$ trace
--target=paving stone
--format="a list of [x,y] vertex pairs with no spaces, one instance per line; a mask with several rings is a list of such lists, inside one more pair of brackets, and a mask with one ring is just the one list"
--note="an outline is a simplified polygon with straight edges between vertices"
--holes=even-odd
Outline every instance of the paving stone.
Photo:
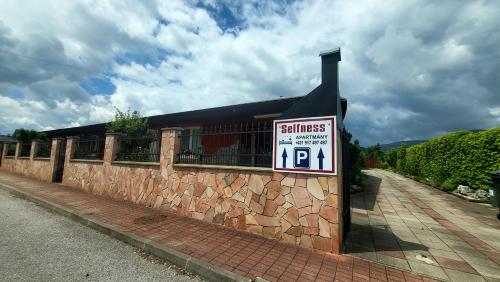
[[431,254],[433,256],[437,256],[452,259],[456,260],[463,261],[463,260],[457,253],[453,252],[436,249],[432,249],[432,248],[428,250]]
[[377,261],[386,265],[392,266],[402,270],[411,271],[410,265],[409,264],[407,260],[403,259],[401,259],[390,256],[383,255],[379,253],[377,253]]
[[445,269],[451,269],[455,270],[469,273],[474,274],[478,274],[476,270],[467,263],[463,261],[454,260],[446,258],[439,257],[435,257],[435,259],[439,264],[439,265]]
[[403,252],[408,260],[419,262],[431,262],[430,264],[438,266],[440,265],[438,263],[430,252],[422,250],[418,250],[412,251],[404,250]]
[[[465,261],[475,268],[478,266],[492,267],[494,268],[499,266],[493,261],[485,257],[480,257],[463,254],[459,254]],[[500,272],[500,267],[499,270]]]
[[493,267],[481,265],[473,265],[473,267],[477,272],[483,276],[484,276],[497,279],[500,281],[500,270],[497,266]]
[[443,280],[448,280],[448,278],[446,274],[442,268],[438,266],[431,265],[419,262],[412,261],[408,261],[408,262],[410,266],[411,270],[417,273],[427,275],[434,277],[436,277]]
[[450,269],[445,269],[445,271],[448,276],[452,282],[466,282],[464,281],[471,282],[482,282],[486,281],[484,278],[479,275],[468,273]]

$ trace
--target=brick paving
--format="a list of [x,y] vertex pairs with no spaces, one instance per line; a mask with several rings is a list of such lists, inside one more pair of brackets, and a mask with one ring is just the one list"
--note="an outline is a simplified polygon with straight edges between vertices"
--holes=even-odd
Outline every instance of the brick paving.
[[67,208],[80,214],[89,216],[164,245],[246,277],[252,278],[261,277],[270,281],[437,281],[432,279],[350,256],[321,253],[271,240],[248,233],[235,230],[166,212],[98,196],[57,184],[41,182],[24,177],[0,171],[0,182]]
[[353,225],[346,244],[347,254],[418,273],[423,273],[443,280],[460,281],[500,281],[500,223],[496,218],[496,209],[485,204],[470,203],[451,195],[393,173],[381,170],[370,170],[365,172],[368,177],[364,192],[352,195],[353,213]]

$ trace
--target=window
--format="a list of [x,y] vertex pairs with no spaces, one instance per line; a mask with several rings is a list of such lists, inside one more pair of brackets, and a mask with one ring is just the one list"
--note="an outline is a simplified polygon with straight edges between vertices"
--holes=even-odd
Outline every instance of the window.
[[200,135],[200,127],[192,127],[188,128],[184,128],[181,133],[181,152],[191,152],[196,151],[200,148],[201,144]]
[[234,166],[271,167],[272,153],[272,121],[265,121],[263,122],[246,122],[227,124],[212,124],[204,125],[201,129],[198,127],[184,128],[179,136],[180,146],[176,162],[183,164],[198,164]]

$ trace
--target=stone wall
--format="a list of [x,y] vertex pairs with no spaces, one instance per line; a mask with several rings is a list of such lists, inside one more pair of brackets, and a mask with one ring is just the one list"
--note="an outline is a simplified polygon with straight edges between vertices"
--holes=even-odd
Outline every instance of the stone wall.
[[34,158],[36,147],[36,141],[32,142],[30,157],[26,157],[24,158],[18,157],[19,153],[19,142],[16,148],[16,155],[13,157],[6,157],[5,154],[7,145],[4,143],[4,152],[2,155],[1,169],[10,172],[20,174],[40,180],[50,182],[52,181],[55,167],[56,152],[57,144],[60,141],[56,139],[52,141],[52,145],[51,154],[50,158]]
[[[190,167],[174,164],[174,157],[178,147],[178,129],[165,129],[162,135],[160,163],[149,164],[126,162],[113,162],[118,135],[107,135],[106,140],[105,156],[103,162],[89,162],[70,160],[73,150],[74,138],[68,139],[63,181],[64,185],[80,188],[90,192],[132,202],[143,205],[175,212],[181,215],[257,234],[292,244],[314,249],[336,253],[340,252],[341,228],[339,204],[341,200],[339,194],[340,183],[338,177],[325,177],[290,173],[286,174],[278,173],[263,169],[236,170],[211,166],[201,167]],[[342,162],[338,161],[340,171]]]

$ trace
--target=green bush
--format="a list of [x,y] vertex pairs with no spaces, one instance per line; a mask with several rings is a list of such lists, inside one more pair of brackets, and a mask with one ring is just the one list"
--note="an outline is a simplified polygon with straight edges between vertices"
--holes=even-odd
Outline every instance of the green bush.
[[441,186],[441,189],[445,191],[451,191],[455,190],[458,185],[454,182],[452,178],[451,178],[444,181]]
[[451,187],[455,185],[462,184],[468,185],[474,189],[489,189],[489,172],[500,169],[500,127],[494,129],[476,132],[466,131],[460,131],[448,134],[435,138],[423,143],[406,148],[401,147],[388,151],[385,157],[385,161],[394,169],[399,172],[415,176],[424,179],[429,179],[432,185],[446,189],[452,189]]
[[137,111],[130,111],[130,108],[127,112],[123,112],[116,108],[115,109],[115,119],[106,125],[106,133],[122,133],[128,136],[140,136],[146,134],[148,127],[148,122],[147,118],[143,118],[141,114]]

